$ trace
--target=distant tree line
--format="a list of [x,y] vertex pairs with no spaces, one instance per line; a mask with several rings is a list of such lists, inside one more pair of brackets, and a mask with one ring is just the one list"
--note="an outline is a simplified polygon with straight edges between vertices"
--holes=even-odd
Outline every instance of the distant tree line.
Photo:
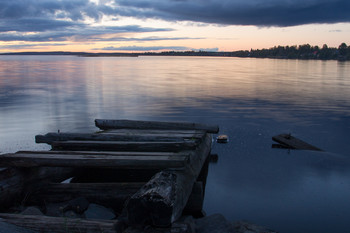
[[233,55],[239,57],[245,57],[268,58],[295,59],[310,59],[333,60],[350,60],[350,47],[346,43],[342,43],[336,48],[328,47],[326,43],[321,48],[318,46],[312,46],[308,44],[301,45],[297,46],[276,46],[272,48],[268,49],[257,49],[255,50],[251,49],[250,51],[244,50],[233,52]]
[[341,61],[350,60],[350,47],[346,43],[342,43],[336,48],[328,47],[326,43],[321,48],[318,46],[312,46],[307,44],[296,46],[278,46],[268,49],[258,49],[244,50],[229,52],[194,51],[172,51],[154,52],[132,53],[96,53],[74,52],[30,52],[8,53],[2,53],[1,55],[65,55],[88,56],[131,56],[135,57],[140,56],[209,56],[232,57],[243,57],[266,58],[291,59],[309,59],[332,60],[339,60]]

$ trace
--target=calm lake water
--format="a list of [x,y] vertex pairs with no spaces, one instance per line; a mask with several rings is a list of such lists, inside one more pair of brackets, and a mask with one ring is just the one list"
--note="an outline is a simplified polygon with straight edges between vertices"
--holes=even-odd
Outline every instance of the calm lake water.
[[[14,152],[20,150],[36,150],[49,149],[47,145],[35,144],[33,136],[59,130],[63,132],[95,131],[94,118],[187,121],[220,125],[220,133],[229,135],[229,144],[213,144],[213,152],[219,155],[218,162],[210,165],[204,208],[207,214],[222,213],[230,220],[246,220],[278,230],[283,233],[322,232],[342,233],[349,232],[350,224],[350,62],[312,61],[195,57],[107,57],[89,58],[69,56],[0,56],[0,153]],[[299,151],[272,148],[273,141],[270,137],[282,133],[289,133],[315,146],[322,148],[325,152]]]

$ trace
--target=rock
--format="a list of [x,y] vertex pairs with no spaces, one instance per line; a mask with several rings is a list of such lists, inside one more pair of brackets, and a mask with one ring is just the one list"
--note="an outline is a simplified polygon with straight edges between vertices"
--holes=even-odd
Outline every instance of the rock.
[[113,211],[103,206],[92,203],[88,206],[90,207],[84,212],[86,219],[92,219],[109,220],[113,219],[116,217]]
[[61,217],[65,216],[62,214],[64,213],[63,210],[64,208],[67,204],[67,202],[64,202],[60,203],[51,203],[47,205],[46,206],[46,210],[45,214],[48,216],[57,217]]
[[40,210],[39,208],[32,206],[30,206],[28,207],[19,214],[26,215],[37,215],[42,216],[44,215]]
[[217,142],[220,143],[227,143],[228,141],[228,136],[226,135],[219,135],[217,138]]
[[236,223],[235,221],[234,227],[237,233],[276,233],[278,232],[270,229],[265,228],[265,227],[254,224],[244,221],[237,221]]
[[84,212],[83,214],[79,214],[73,211],[73,210],[69,210],[63,213],[64,218],[65,217],[70,218],[85,218]]
[[220,214],[214,214],[212,215],[198,219],[195,221],[196,227],[196,233],[235,233],[234,227],[230,222],[226,220],[224,216]]
[[0,233],[36,233],[36,232],[25,228],[19,227],[15,225],[4,222],[5,221],[0,218]]
[[80,214],[84,213],[88,208],[90,203],[89,202],[86,198],[82,197],[81,197],[74,199],[70,201],[69,201],[67,205],[63,207],[63,212],[65,212],[69,210],[73,210],[75,213]]
[[195,221],[193,217],[191,216],[183,216],[176,222],[172,224],[171,231],[169,232],[174,233],[194,233],[196,232]]

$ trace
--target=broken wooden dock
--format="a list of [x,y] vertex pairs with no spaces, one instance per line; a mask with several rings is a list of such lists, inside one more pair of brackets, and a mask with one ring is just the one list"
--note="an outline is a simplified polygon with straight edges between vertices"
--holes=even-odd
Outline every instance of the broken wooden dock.
[[307,150],[324,151],[320,149],[301,140],[295,137],[294,137],[290,134],[281,134],[272,137],[272,140],[279,143],[282,148],[293,149],[303,150]]
[[[191,123],[158,122],[146,121],[113,120],[95,120],[96,125],[101,131],[90,133],[51,133],[36,136],[36,143],[49,143],[53,149],[49,151],[20,151],[16,153],[0,155],[0,167],[7,167],[0,171],[0,220],[13,224],[42,232],[90,232],[117,232],[122,232],[125,227],[138,225],[162,227],[169,230],[184,213],[198,215],[202,210],[205,185],[212,140],[212,133],[218,133],[218,127]],[[45,206],[49,203],[66,202],[76,198],[85,198],[91,203],[96,203],[113,209],[118,218],[107,221],[81,219],[77,221],[73,219],[69,220],[61,216],[29,216],[15,213],[8,211],[16,205],[29,206],[37,206],[45,212]],[[70,182],[61,183],[70,177]]]

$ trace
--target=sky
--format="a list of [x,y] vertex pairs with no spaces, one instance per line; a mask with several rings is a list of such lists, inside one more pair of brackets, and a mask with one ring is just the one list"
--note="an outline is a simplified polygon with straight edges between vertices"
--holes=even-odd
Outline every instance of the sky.
[[337,47],[344,42],[350,46],[350,0],[344,0],[0,0],[0,53],[9,52],[38,51],[106,52],[126,52],[167,51],[171,50],[180,51],[194,50],[215,51],[231,51],[270,48],[279,45],[286,46],[308,44],[321,46],[326,43],[329,47]]

